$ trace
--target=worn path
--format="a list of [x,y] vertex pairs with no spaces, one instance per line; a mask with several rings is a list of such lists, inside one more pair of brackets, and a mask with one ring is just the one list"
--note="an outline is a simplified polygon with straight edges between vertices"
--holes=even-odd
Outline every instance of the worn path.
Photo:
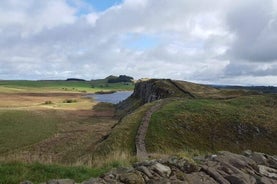
[[144,159],[148,158],[148,156],[145,144],[145,139],[149,124],[152,114],[159,109],[162,105],[162,101],[159,101],[158,103],[153,106],[146,112],[138,129],[135,141],[136,146],[137,156],[138,158],[143,160]]

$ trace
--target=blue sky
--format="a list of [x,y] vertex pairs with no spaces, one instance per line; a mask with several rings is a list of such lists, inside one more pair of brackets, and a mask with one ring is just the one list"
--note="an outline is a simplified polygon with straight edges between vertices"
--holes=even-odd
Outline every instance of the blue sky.
[[88,2],[86,3],[91,4],[96,11],[103,11],[115,5],[122,3],[122,0],[85,0],[85,2]]
[[0,79],[64,79],[73,77],[88,79],[103,78],[110,75],[130,75],[137,79],[142,78],[168,78],[184,80],[195,82],[216,84],[273,85],[277,86],[277,0],[247,0],[239,1],[227,0],[221,1],[215,0],[82,0],[0,0]]
[[142,51],[152,49],[158,46],[160,42],[158,36],[147,34],[126,34],[122,40],[123,44],[123,46],[126,48],[135,50],[140,51]]

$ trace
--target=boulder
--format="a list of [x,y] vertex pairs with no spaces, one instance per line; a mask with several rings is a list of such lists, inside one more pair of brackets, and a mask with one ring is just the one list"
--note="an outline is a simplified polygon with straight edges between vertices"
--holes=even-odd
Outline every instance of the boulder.
[[143,178],[139,172],[135,171],[136,172],[133,172],[122,174],[119,176],[119,181],[123,182],[121,183],[130,184],[143,184],[145,183]]
[[169,167],[157,162],[156,164],[155,162],[155,164],[151,166],[152,170],[156,171],[158,174],[164,177],[169,177],[171,173],[171,171],[170,167]]
[[71,179],[56,179],[54,180],[50,180],[46,183],[49,184],[75,184],[75,181]]

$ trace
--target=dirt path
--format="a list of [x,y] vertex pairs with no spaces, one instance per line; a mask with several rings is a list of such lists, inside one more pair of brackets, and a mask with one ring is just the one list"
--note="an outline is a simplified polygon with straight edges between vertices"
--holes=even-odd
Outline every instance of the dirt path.
[[161,107],[162,103],[160,100],[158,103],[151,107],[149,111],[146,112],[138,129],[135,141],[137,153],[137,157],[142,160],[148,158],[148,156],[145,145],[145,139],[149,124],[152,114],[156,111]]

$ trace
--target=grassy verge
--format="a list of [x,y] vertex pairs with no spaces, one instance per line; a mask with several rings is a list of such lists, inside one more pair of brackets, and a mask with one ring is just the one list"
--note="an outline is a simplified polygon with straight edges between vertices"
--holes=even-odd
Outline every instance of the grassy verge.
[[277,95],[260,95],[258,96],[248,96],[227,100],[197,99],[183,99],[173,100],[169,103],[165,105],[152,116],[146,139],[147,150],[154,153],[159,152],[169,153],[181,151],[199,150],[201,152],[223,150],[229,150],[235,152],[239,152],[243,150],[248,149],[276,154],[277,146],[277,114],[276,110],[277,106]]
[[92,177],[96,177],[110,170],[113,166],[108,166],[101,168],[76,167],[53,165],[48,165],[36,163],[30,164],[21,163],[17,162],[11,163],[0,163],[0,184],[13,184],[28,180],[37,183],[45,182],[51,179],[69,178],[73,179],[77,182],[81,182],[88,179]]

